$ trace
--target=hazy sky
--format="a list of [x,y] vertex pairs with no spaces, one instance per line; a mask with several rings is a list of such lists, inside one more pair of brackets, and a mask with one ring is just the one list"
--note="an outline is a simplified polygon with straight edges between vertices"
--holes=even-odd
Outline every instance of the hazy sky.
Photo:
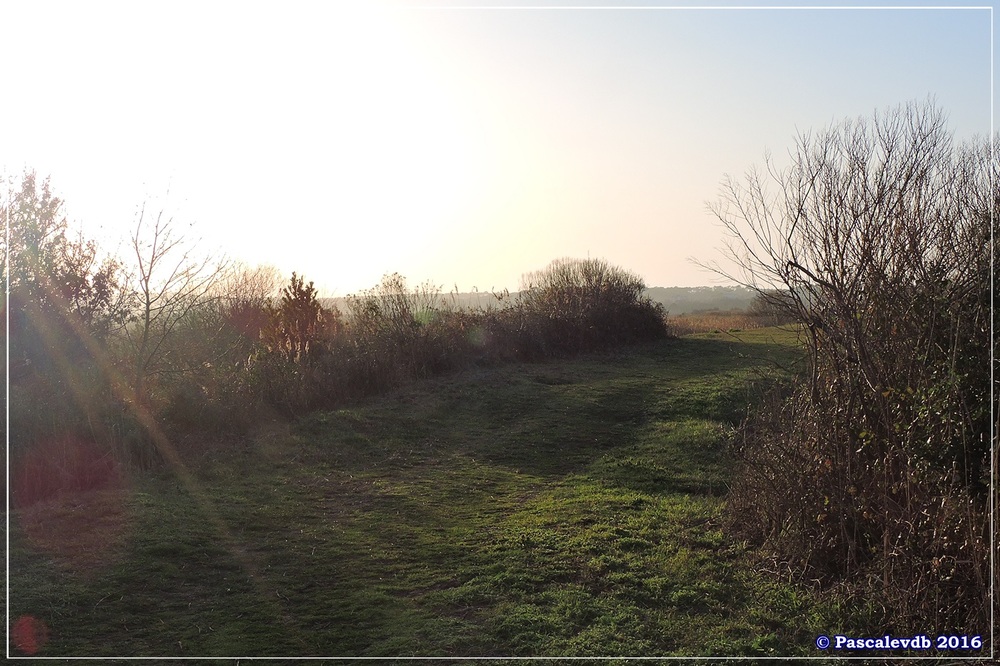
[[991,132],[991,9],[938,5],[939,9],[750,9],[748,3],[723,9],[471,8],[471,4],[288,2],[59,2],[6,0],[1,5],[0,169],[11,177],[28,168],[50,177],[71,218],[107,245],[127,237],[140,204],[163,209],[206,248],[306,275],[333,296],[373,286],[386,271],[459,289],[517,288],[520,276],[561,256],[601,257],[635,271],[655,286],[711,284],[719,281],[687,260],[718,259],[722,232],[704,205],[717,197],[723,174],[742,174],[770,149],[780,163],[798,132],[933,95],[960,139]]

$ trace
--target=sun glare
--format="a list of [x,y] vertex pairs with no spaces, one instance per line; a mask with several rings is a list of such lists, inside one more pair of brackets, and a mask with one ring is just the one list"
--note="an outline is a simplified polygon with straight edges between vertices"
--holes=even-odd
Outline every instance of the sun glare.
[[[339,9],[323,20],[333,32],[318,40],[309,53],[320,62],[302,64],[300,56],[288,66],[307,65],[316,80],[308,87],[296,83],[296,90],[311,90],[292,110],[279,109],[270,115],[288,129],[270,128],[282,140],[271,142],[264,164],[289,164],[291,173],[272,176],[274,186],[311,194],[309,201],[298,203],[297,214],[312,220],[308,228],[318,241],[305,247],[299,242],[267,247],[272,262],[276,251],[285,253],[285,263],[301,262],[301,273],[321,264],[329,288],[342,291],[373,285],[383,273],[414,266],[442,251],[455,252],[447,243],[489,176],[483,170],[487,148],[471,114],[464,113],[460,94],[432,54],[401,23],[403,18],[376,7],[353,7],[342,14]],[[336,248],[336,260],[331,267],[330,248]]]

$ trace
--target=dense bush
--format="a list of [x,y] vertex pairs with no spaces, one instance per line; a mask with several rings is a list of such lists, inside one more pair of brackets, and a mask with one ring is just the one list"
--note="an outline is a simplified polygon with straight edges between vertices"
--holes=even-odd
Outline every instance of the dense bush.
[[573,353],[663,337],[666,333],[663,307],[643,296],[645,285],[640,277],[598,259],[561,259],[553,262],[545,269],[525,276],[519,304],[526,318],[526,325],[532,334],[530,344],[541,344],[541,355]]
[[363,358],[373,374],[373,382],[379,386],[394,385],[404,378],[428,376],[444,369],[449,363],[445,338],[447,331],[441,320],[445,304],[439,290],[428,284],[421,285],[413,291],[408,290],[405,279],[398,274],[384,276],[381,283],[374,288],[349,297],[350,323],[350,341],[358,358]]

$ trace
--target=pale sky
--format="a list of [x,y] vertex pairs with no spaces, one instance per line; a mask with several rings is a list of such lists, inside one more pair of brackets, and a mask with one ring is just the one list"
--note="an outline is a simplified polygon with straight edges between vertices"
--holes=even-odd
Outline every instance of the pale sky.
[[306,275],[332,297],[374,286],[387,272],[459,290],[517,288],[521,275],[560,257],[601,257],[642,275],[650,286],[714,285],[719,279],[688,261],[720,259],[721,228],[706,210],[725,174],[741,174],[771,151],[780,163],[798,133],[933,95],[960,139],[991,133],[991,10],[938,3],[944,9],[750,9],[747,3],[728,9],[471,8],[472,2],[429,8],[430,3],[238,2],[179,1],[61,2],[7,0],[1,4],[0,171],[11,177],[28,168],[49,176],[71,219],[112,249],[133,229],[137,207],[162,208],[204,248]]

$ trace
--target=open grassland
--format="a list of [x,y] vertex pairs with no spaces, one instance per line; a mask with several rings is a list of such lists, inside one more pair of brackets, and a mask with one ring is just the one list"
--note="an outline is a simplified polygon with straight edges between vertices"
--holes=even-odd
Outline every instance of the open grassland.
[[36,647],[39,655],[240,656],[501,656],[816,655],[815,637],[865,623],[859,610],[829,603],[758,573],[755,554],[726,538],[719,523],[730,471],[726,442],[758,387],[782,378],[798,356],[793,332],[763,329],[748,332],[695,336],[566,361],[509,365],[419,382],[384,397],[265,429],[236,449],[222,447],[183,455],[190,477],[173,471],[19,510],[12,515],[11,618],[22,621],[14,650]]

